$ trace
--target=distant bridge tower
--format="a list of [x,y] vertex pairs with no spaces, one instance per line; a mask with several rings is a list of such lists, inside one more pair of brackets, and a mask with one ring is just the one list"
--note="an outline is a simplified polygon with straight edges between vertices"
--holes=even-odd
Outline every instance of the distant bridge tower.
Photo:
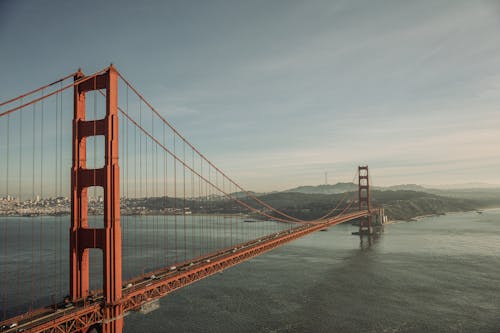
[[[371,208],[370,203],[369,173],[368,166],[358,166],[358,196],[359,210],[366,210],[370,211]],[[371,225],[371,214],[366,217],[361,219],[359,226],[359,234],[373,234],[373,229]]]
[[[96,248],[103,251],[103,294],[104,298],[103,321],[102,326],[96,328],[106,333],[121,333],[123,326],[122,289],[122,265],[120,215],[120,201],[118,151],[118,121],[117,106],[118,74],[114,67],[110,66],[106,72],[88,80],[82,80],[84,76],[80,70],[73,79],[80,81],[74,85],[74,109],[71,184],[71,216],[70,239],[70,296],[73,302],[87,297],[89,293],[89,249]],[[99,186],[103,188],[104,194],[104,219],[103,228],[89,228],[88,221],[88,187]],[[106,114],[103,119],[93,120],[86,120],[85,103],[86,93],[94,90],[104,90],[106,98]],[[103,168],[93,169],[87,168],[86,149],[86,143],[87,137],[104,136],[105,152]]]

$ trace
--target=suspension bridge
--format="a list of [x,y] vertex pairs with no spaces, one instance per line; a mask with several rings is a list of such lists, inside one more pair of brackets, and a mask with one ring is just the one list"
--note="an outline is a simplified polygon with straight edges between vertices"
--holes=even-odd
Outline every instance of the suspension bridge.
[[163,117],[115,67],[111,66],[87,76],[80,70],[56,81],[0,103],[0,225],[1,231],[0,260],[0,332],[122,332],[125,315],[131,311],[147,310],[156,300],[176,290],[308,234],[348,221],[359,220],[359,235],[372,233],[371,217],[380,213],[370,205],[370,184],[367,166],[359,166],[355,176],[358,181],[358,193],[343,193],[330,209],[309,220],[301,219],[275,207],[238,184],[206,157]]

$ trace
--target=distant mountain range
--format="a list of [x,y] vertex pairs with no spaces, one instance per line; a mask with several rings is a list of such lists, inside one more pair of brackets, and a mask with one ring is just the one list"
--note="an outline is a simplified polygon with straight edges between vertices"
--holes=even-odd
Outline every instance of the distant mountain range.
[[336,194],[354,191],[358,191],[357,190],[358,185],[353,183],[348,182],[346,183],[339,183],[332,185],[305,186],[301,186],[291,189],[283,191],[284,192],[302,193],[307,194]]
[[[357,191],[358,185],[355,183],[350,182],[344,183],[340,182],[332,185],[303,186],[301,186],[283,191],[284,192],[290,192],[310,194],[336,194],[353,191]],[[404,184],[400,185],[397,185],[385,187],[379,187],[375,186],[371,189],[384,191],[389,190],[395,191],[402,190],[411,191],[426,192],[430,193],[431,189],[423,187],[424,186],[413,184]]]
[[449,190],[460,189],[499,189],[500,185],[484,183],[463,183],[461,184],[453,184],[431,185],[422,185],[423,187],[431,189]]
[[[442,195],[453,193],[466,192],[484,192],[488,193],[495,192],[500,192],[500,186],[481,183],[466,183],[468,184],[441,185],[434,187],[426,185],[408,184],[395,185],[386,187],[376,186],[371,187],[374,190],[387,191],[391,190],[392,191],[412,191],[423,192]],[[290,192],[310,194],[337,194],[352,191],[356,191],[358,186],[356,183],[350,183],[352,182],[344,183],[340,182],[332,185],[302,186],[283,191],[284,192]]]
[[415,184],[402,184],[400,185],[396,185],[385,187],[374,187],[375,189],[382,190],[391,190],[396,191],[400,190],[426,192],[430,189],[423,186]]
[[[442,214],[455,211],[466,211],[491,207],[500,207],[500,187],[488,186],[481,184],[470,184],[433,188],[415,184],[405,184],[382,187],[372,186],[372,204],[378,207],[383,207],[390,220],[407,220],[419,216],[431,214]],[[261,193],[249,192],[272,206],[292,216],[304,219],[318,218],[324,214],[341,200],[346,192],[353,193],[348,197],[356,198],[358,187],[356,183],[348,182],[329,185],[302,186],[279,192]],[[249,199],[247,193],[237,192],[231,195],[252,205],[256,203]],[[211,198],[217,207],[218,196]]]
[[[431,188],[415,184],[406,184],[383,187],[372,186],[372,191],[378,191],[382,192],[391,191],[407,191],[418,192],[458,199],[473,200],[481,206],[500,206],[500,188],[493,185],[474,183],[467,184],[444,186],[440,186],[440,188]],[[302,186],[287,190],[282,192],[310,194],[336,194],[357,191],[358,184],[352,183],[338,183],[333,185]],[[464,186],[472,186],[468,188]]]

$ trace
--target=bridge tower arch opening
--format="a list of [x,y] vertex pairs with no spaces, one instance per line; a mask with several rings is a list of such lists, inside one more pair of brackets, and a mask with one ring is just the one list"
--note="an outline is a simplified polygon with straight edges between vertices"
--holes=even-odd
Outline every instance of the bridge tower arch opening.
[[[85,75],[80,71],[75,75],[74,98],[73,137],[71,180],[71,216],[70,239],[70,297],[74,302],[89,297],[89,249],[102,249],[103,267],[103,294],[105,306],[103,316],[102,332],[122,332],[123,324],[122,291],[122,255],[120,217],[120,197],[118,151],[118,73],[112,65],[103,73],[84,81]],[[95,228],[89,227],[88,212],[88,189],[93,186],[103,187],[104,219],[102,228]],[[103,168],[91,169],[87,168],[86,139],[100,135],[104,137],[104,164]],[[87,120],[85,108],[87,91],[104,91],[106,98],[106,113],[103,119]]]
[[[368,210],[370,212],[371,208],[370,201],[370,190],[369,173],[369,169],[367,165],[363,166],[358,166],[358,202],[360,211],[364,210]],[[373,230],[371,222],[371,215],[369,214],[360,220],[359,225],[359,235],[368,234],[370,235],[373,234]]]

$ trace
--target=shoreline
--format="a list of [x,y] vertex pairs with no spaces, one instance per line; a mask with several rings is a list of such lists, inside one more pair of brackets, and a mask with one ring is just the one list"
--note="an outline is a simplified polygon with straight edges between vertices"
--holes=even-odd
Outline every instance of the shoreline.
[[459,214],[461,213],[476,212],[480,211],[481,212],[496,210],[500,210],[500,207],[489,207],[487,208],[479,208],[470,210],[460,211],[451,211],[442,213],[428,214],[421,215],[402,220],[391,220],[384,224],[385,225],[400,223],[404,222],[406,223],[413,222],[417,222],[423,219],[433,217],[438,217],[442,216]]
[[[455,214],[470,212],[476,212],[480,211],[482,212],[496,210],[500,210],[500,206],[496,207],[480,208],[470,210],[460,211],[451,211],[440,213],[436,213],[420,215],[416,216],[406,219],[397,219],[388,221],[383,225],[386,225],[404,222],[416,222],[425,218],[432,217],[436,217]],[[121,216],[216,216],[228,218],[229,217],[240,217],[245,218],[249,217],[248,215],[234,214],[213,214],[194,213],[190,214],[121,214]],[[69,212],[65,213],[53,214],[36,214],[10,215],[6,215],[0,214],[0,218],[5,217],[19,218],[20,217],[26,218],[33,217],[68,217],[71,215]],[[102,216],[99,214],[89,214],[89,216]]]

